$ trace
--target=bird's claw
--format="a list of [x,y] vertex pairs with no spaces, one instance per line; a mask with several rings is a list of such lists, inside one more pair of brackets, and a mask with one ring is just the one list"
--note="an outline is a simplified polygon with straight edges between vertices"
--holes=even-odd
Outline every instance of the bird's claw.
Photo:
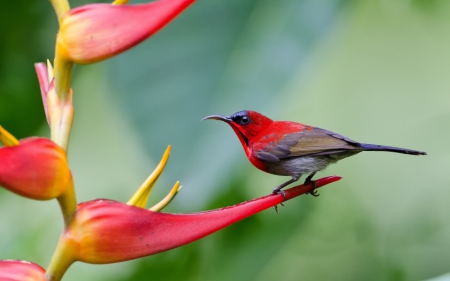
[[[283,200],[284,202],[286,198],[285,193],[283,190],[280,190],[276,188],[276,189],[273,190],[272,194],[277,195],[277,194],[281,194],[283,198]],[[278,205],[275,205],[274,208],[277,214],[279,214],[278,209]],[[284,204],[282,203],[279,204],[282,206],[284,206]]]
[[304,185],[307,185],[312,184],[313,185],[313,189],[309,192],[307,193],[315,197],[319,197],[317,196],[321,195],[317,192],[316,187],[316,182],[311,180],[307,178],[307,179],[304,183]]
[[276,205],[272,208],[274,208],[276,213],[279,214],[278,209],[278,205]]
[[[275,188],[272,193],[272,194],[277,195],[277,194],[281,194],[283,198],[283,201],[287,200],[286,199],[285,191],[283,190],[282,190]],[[282,203],[280,204],[284,206]]]
[[318,193],[316,189],[314,189],[307,194],[309,194],[315,197],[317,197],[321,195]]
[[[278,209],[278,205],[276,205],[272,208],[274,208],[277,214],[279,214]],[[281,206],[284,206],[284,204],[280,203]]]

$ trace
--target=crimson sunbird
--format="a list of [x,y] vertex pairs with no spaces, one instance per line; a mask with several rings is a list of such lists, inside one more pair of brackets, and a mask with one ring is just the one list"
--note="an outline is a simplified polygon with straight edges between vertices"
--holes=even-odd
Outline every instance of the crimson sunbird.
[[[201,120],[212,119],[223,121],[230,125],[238,137],[250,162],[257,168],[265,172],[282,176],[291,176],[291,179],[273,189],[274,195],[288,185],[300,179],[302,174],[310,174],[305,180],[305,184],[310,182],[315,173],[340,160],[363,151],[383,151],[414,155],[427,155],[424,152],[401,148],[380,145],[360,143],[341,135],[324,129],[290,121],[275,121],[257,112],[249,110],[242,110],[230,116],[214,115],[207,116]],[[311,195],[318,196],[313,191]]]

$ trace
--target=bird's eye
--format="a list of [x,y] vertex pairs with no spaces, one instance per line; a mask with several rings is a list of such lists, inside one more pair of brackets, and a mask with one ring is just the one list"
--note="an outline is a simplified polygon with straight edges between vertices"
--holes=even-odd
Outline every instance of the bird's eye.
[[242,119],[241,117],[240,123],[244,125],[249,123],[250,120],[248,116],[242,116]]

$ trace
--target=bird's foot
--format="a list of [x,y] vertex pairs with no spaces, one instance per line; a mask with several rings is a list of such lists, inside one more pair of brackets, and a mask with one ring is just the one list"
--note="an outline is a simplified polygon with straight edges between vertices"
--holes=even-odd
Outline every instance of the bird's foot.
[[[281,194],[283,198],[283,200],[284,202],[286,198],[285,193],[283,190],[276,188],[275,188],[272,193],[272,194],[276,195],[277,194]],[[280,204],[284,206],[282,203]]]
[[[283,200],[284,202],[286,198],[285,193],[283,190],[276,188],[275,188],[272,193],[272,194],[276,195],[277,194],[281,194],[283,198]],[[279,214],[278,209],[278,205],[275,205],[274,208],[277,214]],[[284,206],[284,204],[282,203],[279,204],[282,206]]]
[[317,197],[321,195],[316,191],[318,190],[315,189],[311,191],[307,194],[313,195],[311,196]]
[[[277,214],[279,214],[278,209],[278,205],[276,205],[272,208],[274,208]],[[284,204],[280,203],[281,206],[284,206]]]
[[306,179],[304,183],[304,185],[308,185],[311,184],[313,185],[313,189],[309,192],[307,193],[315,197],[317,197],[321,195],[317,192],[316,187],[316,182],[309,179]]
[[317,173],[316,172],[312,172],[305,180],[304,185],[308,185],[311,184],[313,185],[313,189],[309,192],[308,193],[315,197],[318,197],[320,195],[316,190],[316,182],[312,180],[313,176]]
[[279,214],[278,209],[278,205],[276,205],[273,207],[276,213]]

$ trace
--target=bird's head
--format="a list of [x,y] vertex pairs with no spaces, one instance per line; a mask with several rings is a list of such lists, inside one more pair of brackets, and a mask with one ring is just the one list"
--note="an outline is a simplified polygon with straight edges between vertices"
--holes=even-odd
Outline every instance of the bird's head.
[[229,124],[235,132],[244,146],[248,146],[249,142],[261,132],[270,126],[273,121],[267,117],[257,112],[249,110],[244,110],[235,113],[231,116],[213,115],[208,116],[202,119],[203,120],[211,119],[223,121]]

